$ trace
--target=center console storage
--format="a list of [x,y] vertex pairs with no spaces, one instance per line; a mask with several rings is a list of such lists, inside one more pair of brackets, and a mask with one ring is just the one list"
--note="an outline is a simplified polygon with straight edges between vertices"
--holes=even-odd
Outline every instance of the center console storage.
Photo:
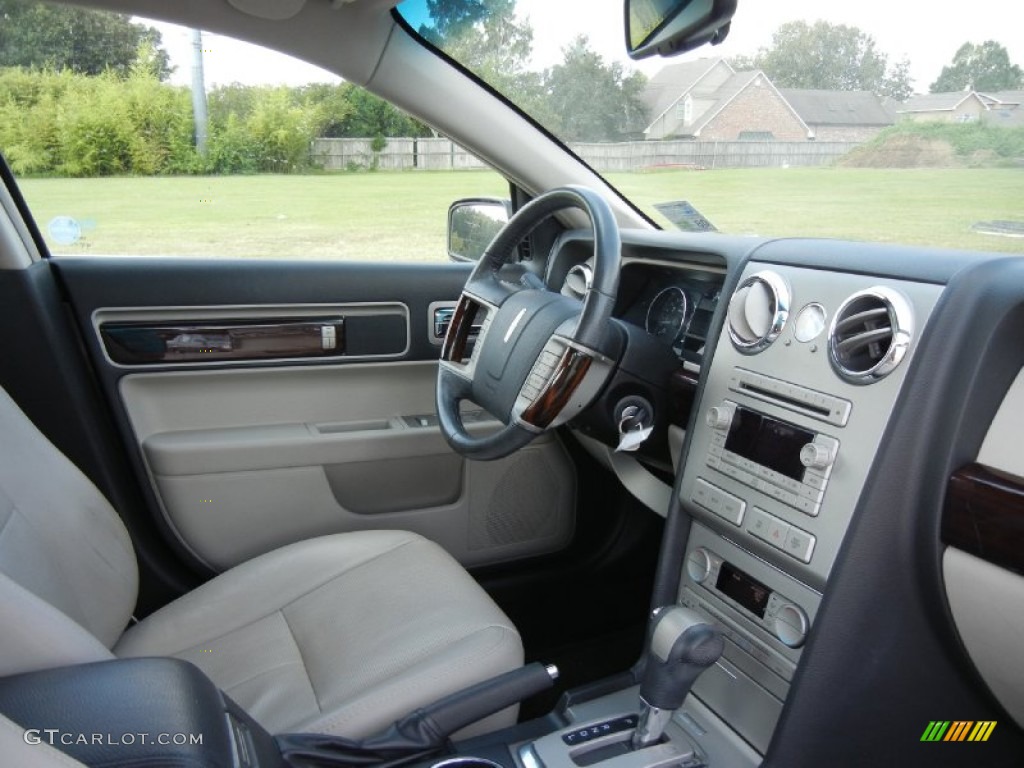
[[27,673],[0,679],[0,712],[26,730],[26,743],[46,743],[86,765],[151,766],[166,768],[285,768],[274,738],[219,690],[199,669],[187,662],[168,658],[142,658],[93,663]]
[[[470,686],[413,711],[384,730],[361,740],[311,733],[269,734],[221,691],[193,664],[174,658],[123,659],[51,669],[0,678],[0,713],[25,728],[26,743],[51,745],[85,765],[124,768],[274,768],[340,768],[358,766],[402,766],[449,752],[451,734],[550,687],[558,675],[556,667],[532,663]],[[492,760],[460,758],[436,758],[447,768],[500,768]]]

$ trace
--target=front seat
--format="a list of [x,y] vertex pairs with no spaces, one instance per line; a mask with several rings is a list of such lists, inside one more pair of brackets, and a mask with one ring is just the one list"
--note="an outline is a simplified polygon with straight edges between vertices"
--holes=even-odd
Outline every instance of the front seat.
[[[515,627],[467,573],[442,548],[410,532],[374,531],[326,536],[286,546],[231,569],[126,630],[137,597],[138,569],[130,539],[119,517],[90,481],[37,430],[6,393],[0,388],[0,675],[129,656],[172,656],[193,662],[270,732],[316,732],[362,739],[416,708],[522,664],[522,644]],[[514,707],[471,726],[461,737],[514,723]]]

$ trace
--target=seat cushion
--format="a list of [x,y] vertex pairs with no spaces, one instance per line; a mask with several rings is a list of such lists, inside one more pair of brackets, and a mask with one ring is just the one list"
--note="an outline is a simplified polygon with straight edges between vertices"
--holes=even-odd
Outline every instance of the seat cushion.
[[[120,656],[173,656],[193,662],[270,732],[317,732],[359,738],[372,734],[421,705],[522,664],[522,645],[515,627],[457,562],[438,546],[416,534],[390,531],[370,531],[321,537],[281,548],[230,570],[150,616],[126,632],[113,650]],[[514,723],[515,711],[508,711],[476,728],[500,727]]]

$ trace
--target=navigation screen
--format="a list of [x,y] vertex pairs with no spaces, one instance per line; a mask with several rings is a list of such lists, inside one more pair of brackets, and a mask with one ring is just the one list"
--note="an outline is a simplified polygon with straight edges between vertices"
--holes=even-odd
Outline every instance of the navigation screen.
[[760,618],[763,618],[771,592],[767,587],[728,563],[723,561],[716,584],[717,589]]
[[779,421],[739,406],[735,411],[724,449],[796,480],[802,480],[804,467],[800,461],[800,451],[805,444],[813,441],[815,434],[790,424]]

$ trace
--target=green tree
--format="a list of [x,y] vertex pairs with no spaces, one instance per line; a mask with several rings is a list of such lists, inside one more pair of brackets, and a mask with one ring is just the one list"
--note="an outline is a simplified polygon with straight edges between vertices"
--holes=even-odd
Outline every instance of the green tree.
[[888,96],[897,101],[903,102],[913,94],[912,80],[910,74],[910,61],[904,57],[891,66],[887,73],[885,80],[878,94]]
[[737,72],[755,70],[757,66],[754,55],[748,55],[740,54],[725,59]]
[[168,55],[161,47],[161,35],[156,29],[135,23],[126,15],[20,0],[0,0],[0,66],[17,66],[34,69],[67,69],[77,73],[96,75],[108,70],[123,76],[129,74],[142,54],[146,58],[145,65],[163,81],[171,72]]
[[[462,33],[465,29],[470,28],[492,11],[496,4],[487,0],[427,0],[427,9],[432,21],[430,25],[422,25],[419,33],[436,45],[441,45],[445,39],[454,34]],[[498,5],[514,5],[514,0],[498,0]]]
[[350,112],[344,119],[331,126],[331,136],[369,138],[378,136],[389,137],[415,137],[432,135],[429,128],[374,94],[360,87],[347,83],[338,86],[344,98],[351,108]]
[[620,62],[608,63],[597,53],[591,49],[588,37],[580,34],[563,51],[563,61],[548,71],[545,82],[550,108],[559,125],[557,131],[562,138],[578,141],[609,141],[620,140],[642,130],[646,123],[646,111],[641,98],[647,78],[640,72],[627,73]]
[[764,71],[778,87],[842,90],[868,90],[880,95],[898,96],[910,92],[909,64],[903,61],[890,68],[886,54],[879,50],[874,38],[856,27],[832,24],[820,20],[811,24],[801,21],[788,22],[778,28],[769,47],[760,49],[753,61],[755,67]]
[[995,41],[989,40],[977,45],[966,42],[956,52],[951,63],[943,68],[937,80],[930,85],[931,93],[958,91],[973,89],[979,91],[1011,90],[1024,87],[1024,73],[1020,66],[1011,63],[1007,49]]
[[299,88],[296,95],[298,101],[308,109],[319,109],[322,118],[321,137],[344,137],[345,126],[351,119],[356,109],[350,98],[350,86],[321,83],[313,83]]
[[529,20],[516,18],[516,0],[427,0],[432,23],[420,27],[419,31],[422,36],[460,62],[479,77],[528,111],[538,108],[540,81],[538,74],[528,71],[527,65],[532,52],[534,32]]

